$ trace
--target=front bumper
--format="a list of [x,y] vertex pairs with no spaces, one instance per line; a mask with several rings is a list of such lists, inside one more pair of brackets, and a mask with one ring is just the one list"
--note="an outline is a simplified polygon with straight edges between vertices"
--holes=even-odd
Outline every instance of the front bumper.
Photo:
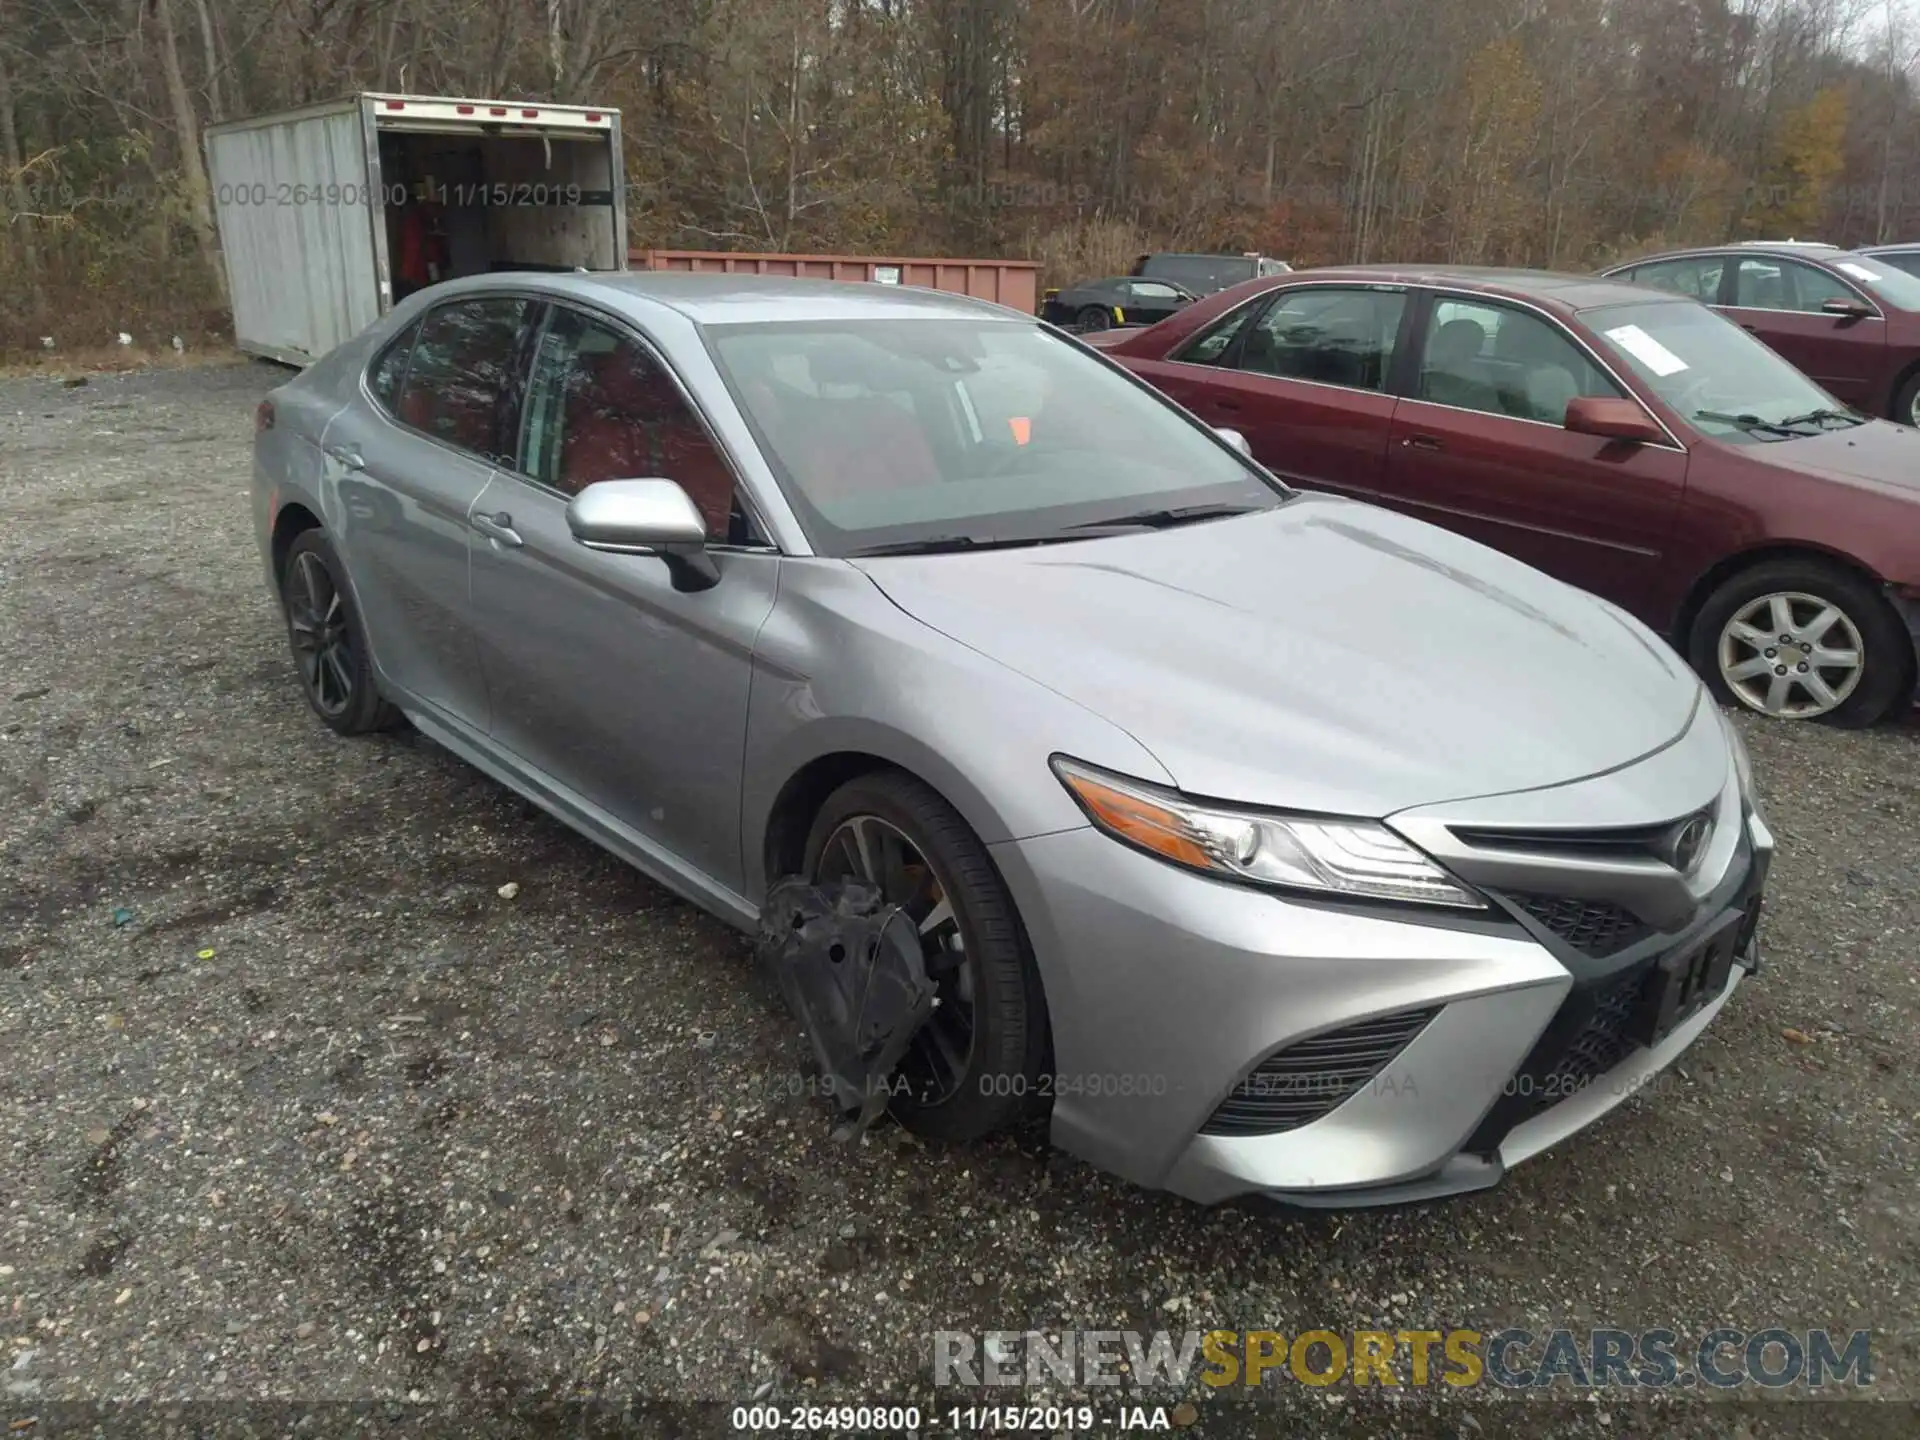
[[[1491,1186],[1507,1170],[1612,1110],[1692,1043],[1760,962],[1754,926],[1774,844],[1761,819],[1744,809],[1730,776],[1733,823],[1689,924],[1650,934],[1597,962],[1506,908],[1493,915],[1318,904],[1206,880],[1134,851],[1086,828],[993,847],[1028,928],[1048,994],[1056,1060],[1044,1083],[1052,1098],[1053,1140],[1062,1148],[1135,1182],[1209,1204],[1245,1195],[1340,1207],[1421,1200]],[[1235,1123],[1231,1105],[1278,1055],[1412,1015],[1416,1031],[1368,1080],[1316,1116],[1270,1134]],[[1717,925],[1737,933],[1738,955],[1696,1010],[1648,1046],[1606,1031],[1610,1000],[1699,943]]]

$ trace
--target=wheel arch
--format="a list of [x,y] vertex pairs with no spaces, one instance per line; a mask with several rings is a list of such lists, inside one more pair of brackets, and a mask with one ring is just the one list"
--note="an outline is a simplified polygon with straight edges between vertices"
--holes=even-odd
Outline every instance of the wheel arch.
[[[1032,995],[1037,1007],[1045,1056],[1051,1064],[1054,1041],[1052,1017],[1043,965],[1034,948],[1031,930],[1019,906],[1019,899],[993,854],[990,834],[953,792],[956,787],[944,786],[922,769],[871,749],[839,749],[822,752],[799,766],[779,788],[766,815],[757,854],[759,875],[747,877],[755,894],[763,894],[775,877],[797,872],[804,861],[805,844],[815,820],[828,798],[840,787],[861,776],[889,773],[902,775],[926,787],[958,813],[985,847],[986,857],[1005,892],[1027,961]],[[985,803],[975,794],[975,806]]]
[[1736,575],[1765,563],[1786,560],[1808,561],[1835,566],[1877,590],[1884,589],[1886,581],[1870,567],[1851,555],[1812,542],[1800,541],[1778,541],[1753,546],[1720,559],[1699,576],[1689,588],[1677,613],[1673,629],[1673,638],[1684,654],[1691,641],[1692,629],[1707,601],[1718,588]]
[[1911,424],[1911,417],[1903,417],[1897,414],[1898,403],[1903,391],[1920,373],[1920,358],[1916,358],[1900,370],[1895,376],[1885,398],[1884,413],[1892,423]]
[[815,817],[832,792],[861,775],[890,770],[899,771],[927,783],[923,777],[885,757],[863,750],[838,750],[817,756],[792,773],[776,794],[763,825],[759,850],[761,889],[778,876],[794,873],[802,862],[806,840]]
[[324,528],[318,516],[304,504],[298,501],[291,501],[281,507],[274,519],[270,545],[273,578],[277,584],[283,579],[288,552],[297,537],[308,530]]

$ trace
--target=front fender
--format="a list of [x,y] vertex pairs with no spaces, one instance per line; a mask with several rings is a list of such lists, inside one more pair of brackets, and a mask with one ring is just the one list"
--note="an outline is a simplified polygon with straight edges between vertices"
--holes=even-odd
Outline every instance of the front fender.
[[782,567],[781,595],[756,644],[743,767],[741,845],[745,893],[757,902],[771,879],[765,872],[766,843],[775,810],[790,781],[815,762],[833,756],[864,755],[907,770],[943,794],[986,845],[1084,826],[1086,816],[1050,771],[1049,757],[1058,752],[1165,785],[1173,780],[1143,746],[1100,716],[926,626],[895,607],[865,575],[840,560],[790,559]]

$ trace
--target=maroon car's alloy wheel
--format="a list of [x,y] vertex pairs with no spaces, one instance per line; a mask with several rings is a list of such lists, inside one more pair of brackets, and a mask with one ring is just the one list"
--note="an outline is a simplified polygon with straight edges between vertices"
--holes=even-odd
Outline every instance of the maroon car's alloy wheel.
[[1795,591],[1766,594],[1749,601],[1730,617],[1720,635],[1717,658],[1721,675],[1736,698],[1750,708],[1778,719],[1814,719],[1839,708],[1857,688],[1865,671],[1865,648],[1859,629],[1842,608],[1823,597]]

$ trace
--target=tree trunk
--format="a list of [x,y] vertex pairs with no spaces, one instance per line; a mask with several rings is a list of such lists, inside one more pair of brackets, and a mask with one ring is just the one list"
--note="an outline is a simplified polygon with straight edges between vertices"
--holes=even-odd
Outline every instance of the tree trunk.
[[181,69],[172,14],[172,0],[152,0],[154,14],[159,22],[160,57],[167,96],[178,139],[182,175],[187,193],[189,219],[208,274],[224,300],[225,282],[213,217],[211,191],[200,147],[198,118]]
[[227,112],[224,100],[221,78],[222,69],[216,41],[215,29],[207,0],[194,0],[203,51],[203,61],[207,78],[206,87],[210,121],[216,122],[224,118]]
[[0,170],[4,170],[16,219],[13,228],[23,264],[25,283],[31,293],[37,293],[39,266],[33,227],[37,222],[23,217],[30,208],[23,174],[24,160],[17,131],[12,86],[4,52],[0,52]]

